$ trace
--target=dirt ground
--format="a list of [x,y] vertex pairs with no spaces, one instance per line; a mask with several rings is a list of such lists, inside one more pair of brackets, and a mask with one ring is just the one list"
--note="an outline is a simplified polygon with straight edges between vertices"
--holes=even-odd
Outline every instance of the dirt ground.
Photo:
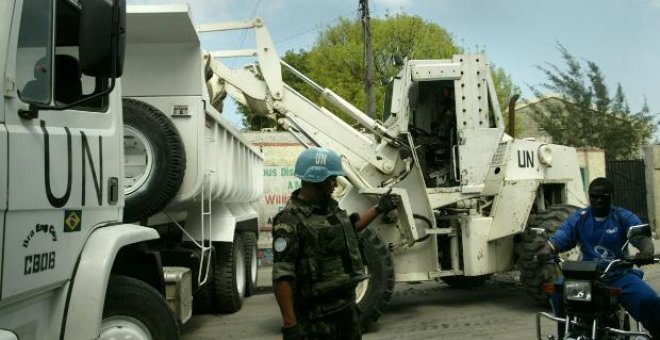
[[[469,290],[453,289],[441,282],[428,282],[412,285],[398,283],[389,308],[380,319],[372,331],[364,335],[364,339],[529,339],[535,338],[535,314],[539,309],[524,292],[518,281],[517,272],[512,272],[507,274],[495,275],[481,288]],[[279,331],[281,320],[278,307],[272,293],[266,287],[263,293],[246,299],[242,310],[237,313],[229,315],[197,315],[182,328],[183,339],[282,339]],[[655,289],[660,291],[660,264],[645,267],[646,278]],[[550,323],[543,323],[545,335],[552,330]]]

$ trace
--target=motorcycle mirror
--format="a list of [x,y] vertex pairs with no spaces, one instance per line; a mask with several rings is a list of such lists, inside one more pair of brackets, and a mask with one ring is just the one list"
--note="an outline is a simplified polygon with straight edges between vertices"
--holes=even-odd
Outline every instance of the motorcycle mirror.
[[649,224],[640,224],[642,225],[637,225],[629,227],[627,234],[627,239],[630,240],[637,238],[644,237],[650,237],[652,236],[651,229]]
[[640,225],[630,226],[627,232],[627,240],[624,244],[621,249],[622,252],[625,252],[626,249],[631,240],[647,237],[651,237],[652,235],[651,229],[649,224],[642,224]]

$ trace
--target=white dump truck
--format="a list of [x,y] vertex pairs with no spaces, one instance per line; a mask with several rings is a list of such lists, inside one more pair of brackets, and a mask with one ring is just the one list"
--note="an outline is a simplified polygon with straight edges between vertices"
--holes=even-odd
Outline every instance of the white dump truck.
[[[400,72],[389,82],[382,122],[372,119],[332,91],[317,84],[279,58],[262,19],[252,21],[198,25],[198,31],[219,34],[228,30],[251,29],[255,31],[256,47],[251,49],[211,51],[207,55],[215,84],[253,112],[272,118],[283,129],[292,133],[303,146],[316,145],[331,148],[342,156],[346,179],[336,193],[342,207],[350,212],[361,211],[375,204],[379,195],[389,191],[401,197],[402,203],[396,212],[375,221],[361,235],[370,278],[357,288],[358,302],[364,327],[376,321],[390,300],[395,282],[412,282],[440,279],[455,287],[481,286],[491,274],[515,269],[517,264],[526,263],[545,243],[537,232],[541,227],[552,233],[571,212],[586,202],[575,148],[526,140],[517,140],[506,134],[491,74],[491,67],[484,55],[458,55],[442,60],[406,60],[400,64]],[[359,127],[353,127],[326,108],[319,106],[283,82],[282,70],[289,72],[319,92],[323,98],[352,119]],[[532,297],[543,301],[542,284],[556,274],[556,268],[547,266],[520,266],[522,282]],[[226,58],[254,56],[258,63],[232,69]]]
[[263,190],[263,158],[220,113],[211,103],[211,98],[217,95],[212,88],[207,86],[203,50],[186,5],[166,6],[128,6],[125,69],[122,81],[124,140],[125,197],[124,220],[154,227],[160,232],[160,241],[151,244],[160,253],[164,266],[191,268],[193,290],[197,293],[193,302],[198,311],[234,312],[240,309],[243,297],[254,293],[257,277],[257,254],[258,216],[251,203],[261,198]]
[[[262,157],[210,106],[200,43],[189,19],[180,26],[171,21],[165,31],[171,34],[150,35],[154,29],[140,18],[127,17],[124,0],[16,0],[0,2],[0,142],[0,231],[0,339],[178,339],[180,323],[190,318],[192,299],[201,308],[223,311],[237,310],[257,270],[249,271],[255,251],[256,215],[249,203],[262,195]],[[181,84],[166,87],[158,81]],[[140,29],[131,33],[130,26]]]

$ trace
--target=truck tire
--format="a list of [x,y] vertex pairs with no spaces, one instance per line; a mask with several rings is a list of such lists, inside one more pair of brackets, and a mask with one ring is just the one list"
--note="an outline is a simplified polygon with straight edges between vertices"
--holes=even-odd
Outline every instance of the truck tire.
[[100,328],[100,339],[104,340],[117,339],[179,339],[179,324],[176,317],[163,296],[155,289],[146,283],[130,277],[113,275],[110,278],[104,304],[103,317]]
[[[193,296],[193,311],[198,314],[205,313],[210,313],[216,311],[215,298],[215,288],[214,275],[216,259],[216,253],[214,249],[211,252],[210,269],[206,283],[197,290]],[[200,270],[206,270],[203,263]]]
[[[579,208],[571,205],[555,205],[530,217],[526,231],[521,236],[519,247],[519,257],[520,279],[523,286],[531,298],[540,306],[545,306],[549,305],[548,298],[542,289],[543,284],[554,282],[561,274],[558,266],[554,264],[539,264],[532,261],[535,255],[545,246],[546,240],[543,236],[531,230],[531,228],[541,228],[545,230],[548,237],[551,237],[568,217]],[[564,259],[575,257],[575,252],[568,252],[561,255]]]
[[464,289],[470,289],[479,287],[483,286],[488,279],[493,275],[491,274],[485,274],[487,275],[471,276],[466,276],[462,275],[450,276],[441,277],[441,280],[453,288]]
[[391,300],[395,282],[394,273],[394,264],[392,256],[386,244],[378,233],[371,228],[366,228],[360,235],[360,242],[367,265],[367,271],[370,276],[370,278],[360,283],[356,289],[356,302],[361,313],[360,318],[363,331],[368,331],[372,324],[377,321]]
[[258,260],[257,249],[258,247],[256,234],[252,232],[242,232],[241,236],[243,240],[244,251],[244,255],[246,267],[245,271],[246,275],[246,280],[245,297],[254,295],[255,290],[257,285],[258,265]]
[[179,190],[184,177],[186,157],[182,140],[176,128],[170,119],[163,113],[151,105],[134,99],[123,98],[124,152],[125,156],[124,165],[125,180],[124,193],[125,197],[124,222],[133,222],[143,220],[161,210],[172,200]]
[[241,309],[245,291],[246,283],[244,250],[242,238],[239,233],[235,233],[233,243],[223,242],[217,244],[218,255],[216,259],[216,265],[214,273],[215,292],[216,304],[220,313],[233,313]]

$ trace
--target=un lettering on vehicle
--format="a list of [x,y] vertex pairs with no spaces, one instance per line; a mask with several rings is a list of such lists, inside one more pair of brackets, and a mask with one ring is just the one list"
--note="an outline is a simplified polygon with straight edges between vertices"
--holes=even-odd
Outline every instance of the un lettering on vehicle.
[[531,150],[517,150],[517,164],[519,168],[534,168],[535,166],[535,152]]
[[[69,128],[64,127],[64,131],[66,136],[66,151],[61,150],[57,150],[51,146],[51,137],[44,121],[41,121],[40,126],[43,134],[44,146],[43,161],[44,159],[44,180],[46,196],[50,205],[56,208],[67,206],[72,195],[72,189],[74,178],[74,165],[80,167],[80,178],[75,179],[80,181],[80,204],[86,207],[87,185],[87,174],[91,175],[93,182],[92,188],[95,194],[96,202],[99,207],[103,205],[104,178],[103,175],[103,141],[101,136],[96,136],[96,147],[95,149],[90,141],[94,139],[93,135],[89,137],[81,130],[79,131],[80,145],[80,150],[74,150],[73,141],[74,135]],[[52,173],[50,163],[57,157],[66,157],[66,173],[62,172]],[[63,193],[57,193],[53,190],[52,185],[55,181],[61,181],[66,183],[66,188]],[[74,163],[75,154],[80,155]]]

